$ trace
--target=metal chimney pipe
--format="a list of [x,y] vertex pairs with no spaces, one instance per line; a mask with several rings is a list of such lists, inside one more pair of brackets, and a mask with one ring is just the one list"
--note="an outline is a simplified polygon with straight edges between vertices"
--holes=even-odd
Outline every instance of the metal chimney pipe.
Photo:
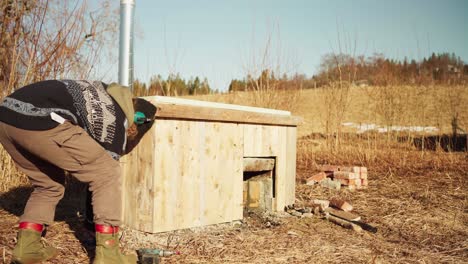
[[119,84],[126,86],[129,86],[132,90],[133,78],[133,71],[134,67],[133,62],[133,43],[134,21],[133,23],[135,0],[120,0],[120,30],[119,53]]

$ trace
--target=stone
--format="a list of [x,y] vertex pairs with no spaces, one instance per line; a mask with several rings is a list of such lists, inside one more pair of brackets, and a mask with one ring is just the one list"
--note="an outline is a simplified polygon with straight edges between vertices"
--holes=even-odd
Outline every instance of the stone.
[[293,210],[293,212],[292,210],[290,214],[293,216],[300,217],[303,216],[301,215],[303,214],[297,211]]
[[301,216],[304,218],[309,218],[313,217],[313,214],[311,213],[305,213]]
[[322,185],[320,186],[327,188],[336,190],[340,190],[341,188],[341,183],[338,181],[331,180],[330,178],[325,178],[327,179],[322,180],[320,184]]
[[326,200],[323,200],[315,199],[311,202],[315,205],[318,205],[319,206],[323,209],[328,208],[330,204],[330,201]]

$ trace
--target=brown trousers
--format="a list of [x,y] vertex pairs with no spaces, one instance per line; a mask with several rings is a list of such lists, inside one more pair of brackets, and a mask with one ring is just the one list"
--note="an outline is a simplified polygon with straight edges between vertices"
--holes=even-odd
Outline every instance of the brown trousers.
[[119,164],[95,141],[80,127],[67,122],[49,130],[41,131],[34,131],[19,129],[4,123],[0,122],[0,142],[13,159],[18,168],[26,174],[34,188],[24,210],[24,214],[20,218],[20,222],[31,222],[41,224],[51,224],[54,220],[56,204],[62,199],[64,194],[63,177],[63,170],[68,171],[78,180],[89,184],[89,189],[92,193],[92,202],[94,213],[94,222],[98,224],[119,226],[121,215],[121,172]]

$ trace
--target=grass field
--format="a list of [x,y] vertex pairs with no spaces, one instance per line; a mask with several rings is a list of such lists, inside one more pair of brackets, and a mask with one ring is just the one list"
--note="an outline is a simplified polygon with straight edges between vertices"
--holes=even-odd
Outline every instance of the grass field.
[[[398,141],[399,136],[419,137],[428,135],[420,132],[399,131],[385,134],[372,131],[356,136],[356,129],[343,126],[346,122],[374,124],[384,127],[397,126],[433,126],[440,129],[437,133],[452,134],[454,118],[459,129],[468,130],[468,86],[393,87],[352,87],[345,89],[330,88],[267,94],[244,93],[202,96],[194,98],[213,101],[271,107],[288,110],[304,118],[304,122],[298,129],[298,136],[296,204],[300,206],[313,199],[327,199],[338,195],[349,200],[363,220],[377,227],[378,233],[358,233],[340,227],[318,217],[302,218],[284,215],[259,215],[246,213],[244,220],[240,222],[152,235],[128,230],[123,233],[122,242],[128,250],[144,247],[159,247],[182,250],[182,255],[164,259],[161,263],[468,263],[468,152],[446,152],[442,150],[419,150],[409,141]],[[83,227],[78,212],[83,211],[83,197],[76,194],[84,191],[83,187],[74,183],[59,205],[55,224],[50,227],[46,238],[47,242],[59,247],[61,257],[48,263],[88,263],[93,254],[92,237]],[[2,154],[0,208],[0,258],[7,264],[15,241],[16,231],[14,227],[30,191],[4,154]],[[332,164],[366,166],[369,171],[369,188],[355,191],[334,191],[316,186],[306,186],[303,180],[317,172],[320,164]]]

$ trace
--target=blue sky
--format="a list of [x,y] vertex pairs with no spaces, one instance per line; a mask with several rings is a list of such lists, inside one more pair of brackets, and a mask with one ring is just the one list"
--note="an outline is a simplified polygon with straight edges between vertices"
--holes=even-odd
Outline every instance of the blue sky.
[[231,79],[240,78],[263,66],[259,55],[267,46],[267,39],[271,38],[267,65],[282,72],[291,73],[296,72],[310,76],[318,71],[321,57],[326,53],[342,51],[349,53],[370,55],[375,52],[381,52],[387,57],[401,59],[405,57],[419,59],[429,55],[433,52],[454,52],[468,64],[468,0],[388,0],[331,0],[327,1],[301,0],[175,0],[168,1],[151,0],[136,0],[135,17],[137,36],[135,40],[135,77],[146,83],[152,75],[160,74],[165,77],[170,73],[179,73],[185,79],[196,76],[208,78],[211,87],[226,91]]

